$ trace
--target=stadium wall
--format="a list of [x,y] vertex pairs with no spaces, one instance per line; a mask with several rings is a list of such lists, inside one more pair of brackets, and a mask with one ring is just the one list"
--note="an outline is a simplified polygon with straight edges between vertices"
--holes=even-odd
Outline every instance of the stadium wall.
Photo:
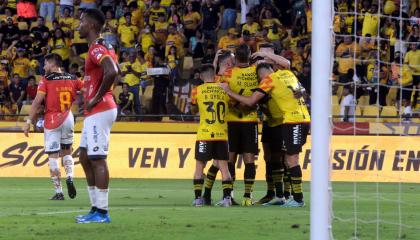
[[[420,137],[378,136],[332,136],[332,143],[331,162],[332,172],[331,180],[336,181],[387,182],[415,182],[420,183]],[[191,179],[194,168],[194,156],[195,134],[112,134],[110,146],[109,164],[111,177],[116,178],[148,178]],[[22,133],[0,133],[0,177],[49,177],[47,156],[43,152],[43,134],[38,133],[32,134],[30,138],[24,137]],[[300,157],[303,173],[303,180],[310,181],[311,155],[310,138]],[[265,164],[261,153],[257,160],[257,180],[265,180]],[[78,149],[72,155],[76,158],[75,177],[84,177],[81,166],[78,162]],[[240,159],[237,165],[237,173],[238,179],[242,179],[244,166]],[[80,134],[75,134],[75,146],[79,146]]]

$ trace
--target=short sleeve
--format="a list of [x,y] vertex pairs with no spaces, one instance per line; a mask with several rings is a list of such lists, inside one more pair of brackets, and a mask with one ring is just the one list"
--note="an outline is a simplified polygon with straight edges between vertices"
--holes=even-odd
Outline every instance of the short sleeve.
[[269,76],[265,78],[260,82],[260,83],[257,89],[257,91],[259,91],[268,94],[274,87],[272,78]]
[[82,80],[78,79],[76,81],[76,90],[78,91],[82,90],[84,85]]
[[92,62],[97,65],[100,65],[101,61],[107,56],[110,56],[108,50],[104,46],[97,44],[96,43],[89,51],[89,56]]
[[47,90],[47,82],[45,78],[43,78],[45,77],[41,78],[40,83],[39,81],[37,92],[44,94],[46,94]]
[[197,87],[194,87],[191,92],[191,104],[196,105],[197,103],[197,94],[198,90]]

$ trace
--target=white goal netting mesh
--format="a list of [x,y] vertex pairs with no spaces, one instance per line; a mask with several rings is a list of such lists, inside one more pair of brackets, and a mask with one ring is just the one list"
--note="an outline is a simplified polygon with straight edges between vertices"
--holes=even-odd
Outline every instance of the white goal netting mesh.
[[[334,0],[332,33],[333,31],[333,55],[331,80],[332,92],[332,118],[335,134],[332,138],[331,153],[332,177],[332,239],[420,239],[419,215],[416,207],[417,203],[420,178],[420,150],[419,123],[420,105],[419,99],[420,59],[419,28],[420,18],[419,1],[403,0]],[[342,231],[352,225],[351,231]],[[336,134],[348,134],[339,138]]]

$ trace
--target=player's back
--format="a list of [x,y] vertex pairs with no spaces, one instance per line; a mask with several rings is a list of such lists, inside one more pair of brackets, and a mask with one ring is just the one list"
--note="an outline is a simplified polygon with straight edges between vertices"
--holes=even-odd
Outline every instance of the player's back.
[[228,104],[229,98],[225,91],[216,83],[204,83],[196,88],[193,92],[193,103],[197,104],[199,109],[200,117],[200,121],[199,128],[197,132],[197,141],[215,141],[220,140],[227,141],[227,123],[225,117],[228,111]]
[[283,119],[284,123],[295,123],[310,122],[310,116],[305,102],[303,98],[295,99],[293,90],[300,88],[300,84],[294,73],[289,70],[279,70],[274,73],[270,74],[268,78],[270,79],[271,83],[266,83],[274,85],[270,94],[271,98],[268,103],[269,108],[270,112],[274,113],[283,112]]
[[[104,70],[100,63],[107,57],[109,57],[117,63],[117,56],[114,50],[110,44],[105,44],[103,39],[99,39],[92,44],[89,49],[88,54],[86,58],[85,65],[84,88],[85,88],[84,97],[85,103],[94,98],[99,90],[103,80],[105,68]],[[116,108],[116,104],[113,97],[111,87],[104,95],[101,101],[96,104],[93,109],[89,112],[85,111],[85,116],[89,116],[93,114],[105,111],[111,109]]]
[[38,89],[39,92],[45,94],[45,117],[44,115],[45,128],[50,129],[56,128],[61,125],[66,118],[70,111],[72,104],[75,100],[78,91],[82,90],[83,83],[74,75],[67,73],[58,73],[54,72],[49,74],[42,78],[39,84]]
[[[237,66],[226,71],[222,77],[221,81],[228,83],[230,89],[234,92],[244,96],[252,96],[253,92],[258,86],[258,80],[256,72],[256,65],[252,65],[248,67],[237,67]],[[246,111],[239,109],[234,106],[229,109],[228,122],[257,122],[258,118],[256,110]]]

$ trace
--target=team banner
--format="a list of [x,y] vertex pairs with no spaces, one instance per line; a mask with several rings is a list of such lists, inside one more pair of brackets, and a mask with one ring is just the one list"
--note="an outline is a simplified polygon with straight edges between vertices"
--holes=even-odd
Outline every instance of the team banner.
[[[392,182],[420,182],[420,137],[416,136],[409,137],[391,136],[333,136],[331,140],[331,180],[336,181]],[[188,179],[192,178],[195,165],[194,153],[195,139],[195,134],[111,134],[110,151],[108,159],[111,178],[157,178]],[[48,159],[43,150],[43,134],[31,134],[30,138],[23,137],[23,133],[0,133],[0,177],[49,177]],[[310,180],[311,158],[310,136],[300,156],[304,180]],[[75,177],[84,177],[83,171],[78,159],[79,152],[78,147],[80,135],[76,133],[73,156],[76,162],[75,169]],[[257,171],[257,180],[265,180],[265,165],[262,152],[256,157]],[[243,177],[244,165],[240,158],[236,166],[238,180]]]

